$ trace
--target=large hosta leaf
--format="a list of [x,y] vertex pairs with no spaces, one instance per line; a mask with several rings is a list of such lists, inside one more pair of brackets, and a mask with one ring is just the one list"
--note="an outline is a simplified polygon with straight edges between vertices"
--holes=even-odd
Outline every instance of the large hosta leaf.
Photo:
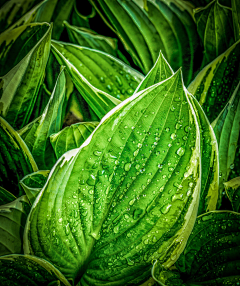
[[56,163],[56,157],[54,151],[51,146],[49,138],[51,134],[58,132],[61,128],[63,123],[64,115],[64,109],[66,98],[66,81],[64,73],[64,68],[62,68],[53,91],[50,99],[41,116],[34,121],[29,124],[19,131],[19,133],[29,148],[40,169],[45,170],[51,169],[51,167]]
[[9,192],[5,189],[0,186],[0,205],[6,204],[11,202],[17,198],[13,195],[13,194]]
[[63,286],[61,285],[70,286],[70,284],[64,276],[52,264],[47,261],[34,256],[26,255],[21,255],[13,254],[0,257],[0,262],[1,266],[0,271],[0,278],[2,285],[11,285],[15,286],[24,285],[45,285],[47,286],[54,285]]
[[0,142],[1,146],[0,151],[0,185],[6,189],[10,190],[15,196],[18,196],[20,190],[19,182],[24,176],[28,174],[38,170],[35,162],[29,150],[24,142],[17,132],[2,118],[0,116]]
[[[80,285],[136,285],[150,275],[151,260],[158,259],[167,267],[172,265],[183,250],[196,218],[199,200],[201,174],[200,151],[200,134],[196,116],[186,94],[186,90],[182,85],[181,71],[179,71],[168,79],[136,94],[119,105],[104,117],[102,121],[80,148],[69,151],[62,156],[52,170],[47,182],[34,203],[26,227],[25,238],[25,253],[30,253],[43,258],[48,258],[70,280],[80,281]],[[171,110],[173,104],[175,109]]]
[[239,211],[240,203],[240,177],[237,177],[229,181],[224,183],[225,189],[228,196],[231,202],[233,210],[237,212]]
[[90,135],[100,122],[81,122],[79,123],[73,124],[65,128],[59,132],[50,136],[50,141],[52,145],[55,152],[56,156],[58,159],[66,152],[75,148],[77,148],[81,146],[84,142]]
[[196,20],[197,28],[199,34],[204,46],[204,57],[202,63],[202,68],[206,65],[228,49],[235,42],[234,37],[233,25],[232,18],[232,12],[230,8],[221,5],[218,0],[214,0],[205,7],[196,9],[194,16]]
[[[156,0],[151,0],[147,1],[147,7],[143,7],[143,1],[124,1],[98,0],[97,2],[101,7],[105,14],[107,19],[111,22],[119,37],[137,65],[140,67],[145,74],[152,68],[158,56],[160,49],[175,72],[179,67],[183,67],[184,80],[187,85],[190,81],[193,73],[193,64],[194,52],[198,44],[198,38],[195,24],[191,14],[191,9],[186,2],[171,0],[166,1]],[[96,7],[95,1],[89,1]]]
[[224,188],[224,184],[223,183],[227,181],[231,170],[233,167],[236,151],[240,130],[240,81],[231,98],[225,107],[216,119],[212,124],[218,142],[219,148],[219,165],[220,173],[219,184],[220,194]]
[[44,24],[45,33],[41,38],[20,62],[15,66],[5,75],[0,78],[0,115],[6,119],[13,127],[18,129],[27,124],[32,112],[38,91],[44,75],[44,71],[47,61],[50,49],[51,25],[46,23]]
[[210,122],[217,118],[219,114],[219,109],[222,110],[230,98],[240,79],[240,66],[239,62],[240,54],[240,40],[233,45],[225,52],[219,56],[213,61],[200,71],[198,74],[188,87],[189,92],[194,95],[199,102],[206,114]]
[[0,206],[0,256],[3,255],[18,253],[23,253],[23,233],[27,216],[29,214],[30,208],[29,202],[26,196],[22,196],[17,199],[7,204]]

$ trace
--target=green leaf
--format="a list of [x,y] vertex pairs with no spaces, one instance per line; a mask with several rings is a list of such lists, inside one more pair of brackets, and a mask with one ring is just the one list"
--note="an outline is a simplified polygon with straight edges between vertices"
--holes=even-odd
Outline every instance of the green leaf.
[[6,204],[11,202],[17,198],[5,189],[0,186],[0,205]]
[[229,181],[224,183],[225,188],[227,195],[228,196],[230,201],[232,205],[233,210],[237,212],[239,211],[240,203],[240,176]]
[[183,281],[188,285],[230,285],[237,285],[240,279],[239,271],[240,267],[239,254],[240,256],[240,214],[228,211],[213,211],[198,217],[196,223],[190,236],[186,247],[175,264],[176,267],[181,274]]
[[24,176],[28,174],[38,170],[37,166],[28,148],[17,132],[2,118],[0,116],[0,142],[1,146],[0,151],[0,185],[6,189],[9,189],[16,196],[18,196],[21,189],[18,183]]
[[40,169],[45,170],[51,169],[57,160],[54,151],[51,146],[49,138],[51,134],[58,132],[62,127],[64,116],[64,109],[66,98],[66,81],[64,73],[64,68],[62,68],[57,80],[55,87],[53,91],[50,99],[42,115],[19,131],[19,133],[27,145],[38,165]]
[[219,114],[219,110],[223,109],[226,103],[227,103],[236,87],[240,79],[240,68],[239,64],[240,50],[240,40],[233,45],[225,52],[219,56],[213,61],[201,70],[195,78],[188,87],[189,92],[194,95],[199,102],[207,116],[210,122],[216,119]]
[[233,26],[234,30],[235,40],[236,41],[240,40],[240,1],[238,0],[231,0],[232,10]]
[[[90,28],[89,21],[89,19],[94,17],[96,14],[96,12],[94,8],[92,7],[91,13],[88,15],[84,15],[79,12],[77,8],[76,2],[75,0],[74,4],[71,17],[71,23],[76,26],[81,27],[83,27]],[[87,0],[85,0],[84,4],[80,6],[83,8],[87,5],[89,4]]]
[[[185,2],[172,0],[164,1],[155,0],[147,2],[148,10],[144,9],[144,5],[143,1],[122,1],[98,0],[96,2],[100,5],[106,16],[105,16],[111,23],[120,39],[136,64],[140,67],[144,74],[147,74],[154,64],[159,54],[160,49],[175,72],[181,66],[183,67],[184,81],[187,85],[192,78],[194,53],[198,45],[198,37],[195,24],[191,14],[193,9]],[[91,0],[92,5],[99,11],[95,1]]]
[[7,204],[0,206],[0,226],[1,224],[0,231],[0,256],[10,254],[19,253],[23,253],[23,233],[27,217],[28,213],[29,215],[30,207],[29,202],[26,196],[22,196]]
[[202,63],[202,67],[206,66],[206,65],[212,61],[217,57],[224,52],[235,42],[234,38],[234,34],[232,20],[232,10],[229,8],[221,5],[218,0],[214,0],[203,8],[199,8],[194,10],[194,16],[196,20],[197,27],[198,33],[202,41],[204,48],[204,55]]
[[219,170],[220,172],[219,185],[220,195],[224,188],[224,182],[228,181],[229,174],[231,170],[234,166],[234,161],[236,152],[237,144],[239,138],[240,128],[240,81],[234,92],[231,98],[222,111],[216,119],[212,124],[218,143],[219,149]]
[[[199,200],[201,172],[200,151],[200,132],[195,114],[182,83],[181,71],[179,71],[168,79],[136,94],[123,102],[105,116],[98,126],[80,148],[69,151],[62,156],[52,169],[47,183],[40,193],[32,208],[26,227],[25,238],[25,253],[30,253],[43,258],[47,257],[70,280],[81,281],[80,285],[119,285],[136,284],[149,277],[152,259],[158,259],[168,267],[174,263],[183,250],[196,218]],[[175,111],[170,110],[171,104],[175,104]],[[172,140],[172,134],[176,135],[176,140]],[[182,127],[178,127],[181,121]]]
[[47,261],[37,257],[28,255],[20,255],[14,254],[0,257],[0,262],[1,266],[0,271],[0,278],[3,285],[11,285],[15,286],[22,285],[54,285],[59,286],[63,285],[70,286],[70,284],[67,280],[58,269],[55,268],[52,264]]
[[29,12],[34,13],[35,9],[39,7],[39,3],[41,6],[41,4],[46,1],[36,0],[13,0],[9,1],[3,1],[5,2],[1,8],[0,9],[0,33],[1,33],[7,29],[16,22],[21,22],[21,24],[25,24],[24,17]]
[[39,88],[43,79],[45,69],[50,49],[51,25],[44,23],[45,34],[42,37],[20,62],[15,66],[5,75],[0,78],[0,115],[6,119],[14,128],[18,129],[26,125],[31,115]]
[[57,133],[50,136],[50,141],[55,152],[57,159],[58,159],[66,152],[75,148],[77,148],[81,146],[86,140],[97,126],[100,122],[80,122],[64,128],[64,129]]
[[48,170],[42,170],[44,171],[39,171],[29,174],[26,176],[19,182],[20,184],[23,188],[26,194],[28,199],[31,204],[35,201],[36,197],[45,184],[46,182],[50,171]]

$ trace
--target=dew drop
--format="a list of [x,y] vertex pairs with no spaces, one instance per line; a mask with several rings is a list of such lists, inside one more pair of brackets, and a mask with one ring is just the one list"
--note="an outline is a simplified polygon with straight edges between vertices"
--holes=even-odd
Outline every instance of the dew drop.
[[175,126],[175,127],[177,130],[181,128],[183,126],[179,123],[178,122]]
[[94,151],[93,154],[97,156],[99,156],[103,153],[100,151]]
[[112,91],[112,89],[111,85],[107,85],[107,89],[110,91]]
[[174,133],[173,132],[170,136],[172,140],[175,140],[176,138],[176,134]]
[[184,155],[185,151],[186,150],[182,147],[181,147],[176,151],[177,155],[182,156]]
[[70,232],[69,223],[65,226],[65,232],[67,236],[68,236]]
[[127,93],[130,95],[132,95],[134,91],[131,87],[130,89],[127,89]]
[[90,191],[89,189],[89,194],[92,194],[90,195],[94,194],[94,190],[92,188]]
[[119,226],[115,226],[113,229],[114,234],[115,233],[118,233],[119,231]]
[[125,171],[129,171],[131,166],[131,163],[126,163],[124,167]]
[[100,80],[103,84],[105,81],[104,77],[100,77]]
[[163,213],[161,214],[167,214],[169,211],[171,207],[171,204],[168,204],[164,206],[159,210]]
[[135,198],[129,201],[129,205],[133,205],[135,201]]
[[166,127],[168,128],[165,128],[165,131],[168,132],[170,131],[170,128]]
[[175,107],[172,105],[171,104],[170,110],[173,111],[175,110]]

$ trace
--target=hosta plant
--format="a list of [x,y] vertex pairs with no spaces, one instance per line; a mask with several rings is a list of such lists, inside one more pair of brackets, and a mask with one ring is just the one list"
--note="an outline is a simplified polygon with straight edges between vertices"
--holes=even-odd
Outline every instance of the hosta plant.
[[239,147],[240,113],[240,0],[188,0],[86,0],[82,1],[30,0],[0,1],[1,28],[0,41],[0,277],[0,285],[44,285],[111,286],[140,285],[144,286],[163,285],[240,285],[240,198],[240,158]]

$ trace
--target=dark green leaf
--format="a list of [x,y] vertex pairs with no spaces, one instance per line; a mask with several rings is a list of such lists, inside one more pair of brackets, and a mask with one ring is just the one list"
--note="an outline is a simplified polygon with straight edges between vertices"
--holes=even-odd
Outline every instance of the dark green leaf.
[[2,285],[9,286],[14,286],[25,285],[29,286],[39,285],[54,286],[52,285],[60,286],[64,285],[71,286],[67,280],[52,264],[47,261],[34,256],[26,255],[20,255],[14,254],[0,257],[0,266],[1,264],[0,273],[0,278]]
[[0,188],[0,205],[6,204],[11,202],[17,198],[5,189],[1,187]]
[[23,188],[25,192],[30,203],[33,204],[33,203],[36,198],[36,197],[45,184],[46,182],[50,171],[46,170],[42,171],[38,171],[30,174],[26,176],[19,182],[20,184]]
[[217,211],[204,214],[198,217],[196,223],[190,236],[186,247],[181,255],[175,265],[180,272],[183,280],[188,285],[206,285],[210,286],[221,285],[229,285],[233,286],[238,285],[240,278],[240,262],[239,258],[240,254],[240,214],[228,211]]
[[216,119],[212,124],[218,143],[219,149],[219,168],[220,174],[219,183],[220,195],[225,187],[223,183],[227,181],[231,170],[234,166],[234,162],[236,151],[240,130],[240,81],[234,92],[231,98],[222,111]]
[[18,196],[21,189],[18,183],[24,176],[30,173],[34,172],[38,170],[37,166],[28,148],[17,132],[2,118],[0,116],[0,142],[1,146],[0,151],[0,185],[6,189],[10,190],[15,196]]
[[57,159],[58,159],[66,152],[75,148],[77,148],[81,146],[86,140],[97,126],[100,122],[80,122],[82,123],[77,123],[65,128],[59,132],[50,136],[50,141],[55,152]]
[[[29,202],[26,196],[22,196],[17,199],[7,204],[0,206],[0,226],[1,224],[0,231],[0,256],[10,254],[23,253],[23,233],[27,217],[28,213],[29,215],[30,207]],[[1,279],[0,277],[0,281],[2,281]]]
[[237,212],[239,211],[240,203],[240,176],[229,181],[224,183],[225,189],[228,196],[231,202],[233,210]]
[[240,54],[240,41],[238,41],[225,52],[219,56],[213,61],[200,71],[196,77],[191,83],[188,87],[189,92],[194,95],[199,102],[206,114],[210,122],[216,119],[219,114],[219,110],[223,109],[226,103],[227,103],[236,87],[240,79],[240,66],[239,62]]
[[231,0],[232,8],[232,12],[233,24],[235,39],[236,41],[240,40],[240,1],[238,0]]
[[64,115],[64,109],[66,98],[66,81],[64,73],[64,68],[62,68],[57,80],[55,87],[53,91],[50,99],[42,115],[34,121],[29,124],[19,131],[19,133],[27,145],[37,163],[39,168],[43,170],[47,170],[52,168],[56,161],[56,157],[54,151],[51,146],[49,138],[51,134],[58,132],[61,128],[63,123]]
[[[89,18],[93,18],[96,14],[96,12],[94,8],[92,8],[92,10],[90,14],[88,15],[84,15],[79,12],[76,6],[77,2],[75,0],[74,4],[73,11],[72,9],[71,22],[72,24],[79,27],[83,27],[90,28],[89,22]],[[81,5],[81,8],[84,8],[87,4],[88,6],[88,1],[86,0],[85,1],[83,5]]]
[[218,0],[214,0],[203,8],[199,8],[195,10],[194,16],[196,20],[197,27],[198,33],[202,41],[204,48],[204,55],[202,63],[202,67],[206,66],[206,65],[212,61],[218,56],[224,52],[235,42],[234,38],[234,34],[232,20],[232,12],[230,8],[223,6],[219,4]]
[[43,24],[45,30],[45,34],[42,37],[20,62],[15,66],[5,75],[0,78],[0,115],[6,119],[14,128],[19,129],[27,124],[32,112],[41,83],[43,79],[45,69],[50,49],[51,27],[48,23]]
[[[200,134],[196,116],[182,85],[181,71],[179,71],[168,79],[134,95],[123,102],[105,116],[93,133],[80,148],[69,151],[62,156],[52,170],[47,183],[34,203],[26,228],[26,252],[48,259],[62,271],[68,279],[75,280],[76,284],[81,279],[80,285],[119,285],[136,284],[149,277],[152,259],[159,259],[167,267],[172,265],[183,250],[196,218],[199,199],[201,171],[200,158]],[[175,105],[175,111],[170,110],[171,104]],[[174,133],[176,140],[172,139]]]

